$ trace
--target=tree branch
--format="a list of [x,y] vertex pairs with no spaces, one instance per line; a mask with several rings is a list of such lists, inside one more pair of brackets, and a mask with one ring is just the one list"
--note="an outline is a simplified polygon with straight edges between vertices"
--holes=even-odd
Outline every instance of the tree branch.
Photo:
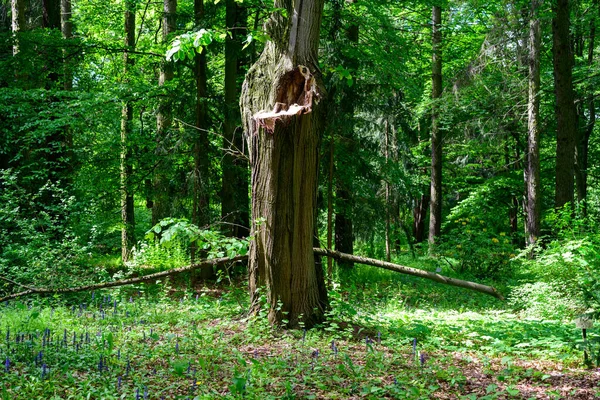
[[[52,294],[71,293],[122,286],[149,281],[169,276],[181,274],[205,267],[246,260],[248,255],[240,255],[232,258],[221,258],[206,260],[187,266],[143,276],[115,281],[69,288],[30,288],[28,290],[1,297],[0,302],[22,297],[32,294],[40,294],[45,295]],[[476,283],[443,276],[436,273],[417,269],[374,259],[358,256],[351,255],[331,250],[319,248],[314,248],[314,254],[333,258],[377,267],[401,273],[431,280],[444,284],[463,288],[490,295],[504,301],[504,298],[495,288],[488,286]],[[1,277],[0,278],[9,281],[7,278]]]
[[33,294],[40,294],[45,295],[52,294],[71,293],[122,286],[149,281],[169,276],[181,274],[209,266],[214,266],[232,262],[242,261],[247,259],[248,255],[240,255],[232,258],[219,258],[202,261],[198,263],[183,267],[139,277],[131,278],[115,281],[69,288],[31,288],[28,290],[2,297],[0,301],[1,302]]
[[504,301],[504,298],[495,288],[488,286],[468,281],[461,280],[443,276],[436,273],[417,269],[387,262],[374,259],[346,254],[331,250],[318,248],[313,248],[315,255],[331,257],[336,259],[358,263],[377,267],[401,273],[431,280],[444,284],[463,288],[479,292],[490,295]]

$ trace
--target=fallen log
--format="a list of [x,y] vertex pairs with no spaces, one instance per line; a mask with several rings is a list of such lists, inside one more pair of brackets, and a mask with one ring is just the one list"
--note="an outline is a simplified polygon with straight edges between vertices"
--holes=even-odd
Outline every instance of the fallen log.
[[331,257],[335,259],[353,262],[377,267],[401,273],[431,280],[444,284],[463,288],[479,292],[490,295],[504,301],[504,298],[495,288],[477,283],[448,277],[436,273],[378,260],[364,257],[351,255],[327,249],[318,248],[314,248],[314,254],[322,256]]
[[[206,260],[187,266],[142,276],[114,281],[68,288],[38,288],[22,285],[29,289],[24,291],[5,296],[0,298],[1,302],[33,294],[47,295],[52,294],[73,293],[92,290],[109,288],[150,281],[166,277],[185,273],[206,267],[220,265],[232,262],[247,260],[248,255],[240,255],[232,258],[219,258]],[[435,281],[440,283],[472,290],[490,295],[504,301],[504,298],[495,288],[480,284],[448,277],[435,273],[369,258],[351,255],[331,250],[319,248],[313,248],[315,255],[330,257],[335,259],[344,260],[377,267],[397,272]],[[14,283],[6,278],[0,277]]]
[[2,302],[32,294],[39,294],[46,295],[53,294],[72,293],[100,289],[122,286],[154,280],[169,276],[176,275],[196,270],[204,267],[220,265],[232,262],[242,261],[247,259],[248,255],[241,255],[231,258],[220,258],[204,260],[198,263],[187,266],[142,276],[114,281],[68,288],[39,288],[31,287],[27,290],[9,295],[0,298],[0,302]]

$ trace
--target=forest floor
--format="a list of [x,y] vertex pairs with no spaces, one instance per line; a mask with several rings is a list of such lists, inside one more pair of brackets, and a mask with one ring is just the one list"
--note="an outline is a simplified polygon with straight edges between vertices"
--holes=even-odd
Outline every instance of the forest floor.
[[364,286],[352,284],[343,292],[339,287],[331,291],[332,310],[323,326],[306,331],[288,331],[270,327],[264,315],[249,319],[245,314],[248,300],[243,284],[228,286],[214,284],[181,290],[154,285],[84,294],[77,297],[37,300],[25,299],[0,306],[0,356],[3,363],[0,378],[0,399],[178,399],[247,398],[352,399],[356,398],[449,399],[600,399],[600,370],[583,368],[583,354],[578,345],[581,333],[571,322],[529,319],[501,309],[503,305],[478,294],[466,293],[434,284],[422,286],[413,280],[390,281],[384,277]]

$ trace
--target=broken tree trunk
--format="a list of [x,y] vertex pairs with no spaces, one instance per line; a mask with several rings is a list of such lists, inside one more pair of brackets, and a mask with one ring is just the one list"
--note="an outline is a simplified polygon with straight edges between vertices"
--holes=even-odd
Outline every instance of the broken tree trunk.
[[[69,288],[36,288],[19,284],[5,277],[0,278],[16,285],[22,286],[28,289],[24,291],[5,296],[0,298],[1,302],[33,294],[40,294],[44,295],[66,293],[71,293],[115,287],[150,281],[169,276],[177,275],[206,267],[247,260],[248,255],[241,255],[231,258],[221,258],[206,260],[184,267],[143,276],[115,281]],[[495,288],[488,286],[468,281],[447,277],[436,273],[413,268],[369,258],[351,255],[327,249],[313,248],[314,254],[318,256],[323,256],[377,267],[397,272],[435,281],[439,283],[455,286],[490,295],[504,301],[504,298]]]

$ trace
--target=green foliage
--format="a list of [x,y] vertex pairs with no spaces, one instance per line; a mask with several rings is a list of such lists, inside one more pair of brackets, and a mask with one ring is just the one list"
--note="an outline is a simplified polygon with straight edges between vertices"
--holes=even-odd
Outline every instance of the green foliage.
[[513,191],[515,183],[512,179],[499,177],[487,181],[472,191],[461,201],[453,207],[443,226],[443,233],[438,251],[446,257],[456,260],[456,270],[461,273],[467,272],[479,277],[499,276],[510,271],[510,261],[518,251],[514,243],[515,239],[520,239],[518,234],[511,235],[508,216],[503,213]]

